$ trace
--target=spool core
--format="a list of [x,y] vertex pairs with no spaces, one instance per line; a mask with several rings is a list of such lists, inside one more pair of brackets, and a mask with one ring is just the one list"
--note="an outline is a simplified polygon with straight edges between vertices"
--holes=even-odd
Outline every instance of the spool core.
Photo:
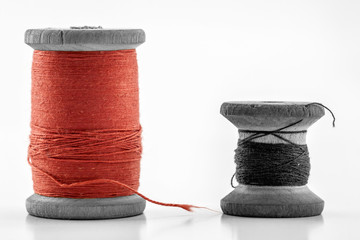
[[[35,50],[48,51],[113,51],[118,50],[133,49],[145,42],[145,34],[143,30],[139,29],[104,29],[97,27],[77,27],[69,29],[28,29],[25,33],[25,42]],[[124,196],[111,198],[75,199],[68,198],[48,197],[36,194],[34,194],[26,200],[26,207],[29,214],[38,217],[62,219],[102,219],[126,217],[138,215],[144,211],[146,203],[144,199],[137,195]]]
[[[221,207],[224,213],[229,215],[253,217],[304,217],[320,215],[324,207],[324,201],[312,192],[306,185],[302,186],[261,186],[240,184],[230,193],[221,200]],[[287,128],[283,131],[292,131],[301,133],[286,134],[290,137],[292,142],[299,145],[306,144],[306,132],[301,132],[306,130],[314,123],[324,115],[324,108],[320,106],[304,102],[224,102],[221,107],[220,113],[232,123],[240,130],[247,131],[273,131],[300,121],[299,123]],[[253,141],[271,144],[282,143],[287,142],[270,135],[264,136]],[[246,138],[248,134],[240,133],[240,139]]]

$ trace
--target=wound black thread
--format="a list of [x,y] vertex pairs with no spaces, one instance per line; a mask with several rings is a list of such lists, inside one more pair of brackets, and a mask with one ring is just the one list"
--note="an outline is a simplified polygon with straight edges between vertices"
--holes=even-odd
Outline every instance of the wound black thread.
[[[308,149],[306,144],[302,145],[297,145],[281,135],[286,134],[306,133],[306,130],[300,131],[285,131],[290,127],[294,126],[303,121],[302,119],[288,125],[272,131],[261,131],[239,130],[239,132],[254,133],[243,139],[238,139],[238,147],[235,151],[236,172],[231,179],[231,185],[234,189],[233,180],[235,176],[238,183],[247,185],[268,186],[302,186],[307,184],[310,172],[310,161]],[[284,144],[274,144],[253,142],[252,140],[263,137],[271,135],[287,143]],[[318,105],[329,111],[333,118],[333,127],[335,127],[335,115],[329,108],[322,104],[317,102],[313,102],[304,106]]]
[[306,185],[308,181],[310,170],[310,160],[307,145],[283,144],[273,144],[253,142],[242,142],[240,139],[238,147],[235,151],[236,177],[238,183],[247,185],[268,186],[299,186]]

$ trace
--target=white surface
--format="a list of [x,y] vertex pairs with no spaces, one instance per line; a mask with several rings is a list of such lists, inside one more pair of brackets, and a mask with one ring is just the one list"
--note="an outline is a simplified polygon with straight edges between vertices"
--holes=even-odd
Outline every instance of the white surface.
[[[360,81],[360,2],[339,0],[271,1],[208,1],[165,1],[121,1],[115,0],[93,1],[25,1],[5,1],[0,7],[1,37],[0,76],[0,239],[43,239],[72,237],[94,239],[103,235],[109,238],[198,239],[202,236],[212,239],[250,238],[255,239],[262,237],[290,239],[359,239],[358,229],[360,216],[359,201],[360,163],[359,159]],[[326,201],[323,218],[285,220],[236,218],[223,221],[221,215],[204,212],[193,214],[148,204],[144,219],[125,219],[110,221],[72,222],[36,219],[26,216],[24,200],[33,193],[30,170],[26,162],[30,115],[30,81],[32,49],[24,43],[24,31],[29,28],[64,27],[89,25],[113,28],[143,28],[147,35],[147,42],[138,48],[140,79],[141,122],[143,126],[143,155],[140,192],[159,201],[189,203],[217,208],[221,198],[231,191],[230,180],[235,168],[233,161],[237,138],[236,128],[218,113],[223,101],[261,100],[277,101],[318,101],[330,107],[337,115],[337,127],[332,129],[330,113],[309,129],[308,140],[312,166],[309,187]]]
[[277,219],[246,218],[230,216],[199,209],[194,214],[172,209],[157,209],[150,206],[143,215],[124,219],[83,221],[69,221],[37,218],[25,214],[24,209],[5,213],[6,220],[1,219],[1,236],[6,236],[6,239],[31,239],[46,240],[50,239],[59,240],[65,239],[70,240],[76,240],[80,239],[93,240],[104,239],[108,240],[123,239],[141,240],[146,239],[170,239],[174,240],[181,239],[233,239],[252,240],[256,239],[277,240],[316,240],[320,239],[335,240],[341,239],[352,240],[360,240],[360,233],[358,229],[360,225],[359,216],[353,213],[335,212],[326,212],[321,216],[307,218]]

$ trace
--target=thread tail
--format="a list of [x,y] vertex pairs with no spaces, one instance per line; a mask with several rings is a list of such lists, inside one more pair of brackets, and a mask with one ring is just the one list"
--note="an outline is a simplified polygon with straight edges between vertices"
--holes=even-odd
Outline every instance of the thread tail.
[[181,208],[187,211],[192,212],[193,212],[193,208],[200,208],[207,209],[212,211],[214,211],[208,208],[187,204],[182,204],[166,203],[153,200],[147,197],[131,187],[121,182],[109,179],[98,179],[79,182],[68,184],[62,183],[57,180],[52,176],[46,172],[39,168],[34,165],[31,161],[31,157],[29,155],[27,159],[29,165],[37,170],[41,172],[48,177],[58,185],[61,187],[68,188],[77,186],[81,186],[89,184],[100,183],[111,183],[116,184],[122,187],[126,188],[135,194],[139,195],[142,198],[154,204],[161,205],[159,206],[176,207]]

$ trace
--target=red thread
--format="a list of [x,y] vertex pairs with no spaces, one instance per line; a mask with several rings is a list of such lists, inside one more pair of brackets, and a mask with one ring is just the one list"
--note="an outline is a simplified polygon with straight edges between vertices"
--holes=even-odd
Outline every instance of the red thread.
[[136,55],[135,50],[123,50],[119,51],[64,52],[54,51],[34,51],[32,73],[32,102],[30,143],[28,153],[28,161],[32,168],[34,187],[35,193],[51,197],[80,198],[104,198],[130,195],[135,193],[147,200],[156,204],[167,206],[179,207],[189,211],[196,206],[184,204],[170,204],[151,200],[138,192],[140,171],[140,162],[142,149],[141,140],[141,127],[139,122],[138,75]]

